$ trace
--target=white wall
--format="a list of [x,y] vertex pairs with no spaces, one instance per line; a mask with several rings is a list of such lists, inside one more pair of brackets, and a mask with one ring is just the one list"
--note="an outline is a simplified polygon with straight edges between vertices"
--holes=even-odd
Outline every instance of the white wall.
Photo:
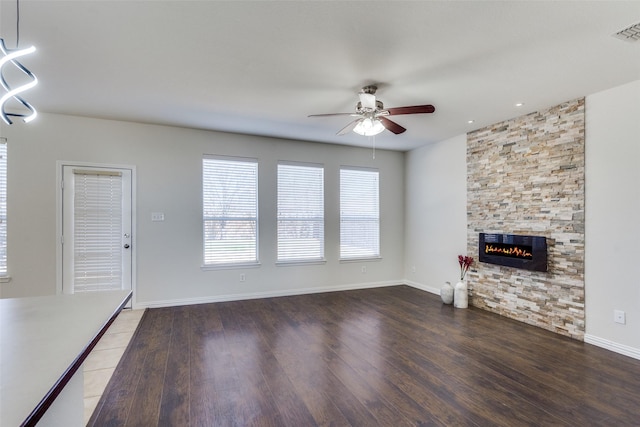
[[[638,272],[640,260],[640,80],[586,97],[586,154],[585,259],[586,341],[606,347],[640,358],[640,276]],[[613,316],[614,309],[626,311],[626,325],[614,323]]]
[[405,275],[407,282],[416,287],[437,293],[445,282],[450,281],[453,285],[459,278],[459,267],[456,256],[466,253],[467,242],[466,201],[466,134],[457,137],[411,151],[406,154],[406,188],[405,192],[406,206]]
[[[10,282],[0,284],[0,296],[7,297],[44,295],[56,293],[56,161],[64,161],[132,165],[137,168],[137,284],[134,300],[137,307],[218,300],[400,283],[404,275],[404,153],[378,150],[374,160],[370,149],[274,139],[197,130],[48,114],[41,114],[35,122],[1,127],[0,134],[8,139],[8,249]],[[203,153],[253,157],[259,159],[259,249],[261,264],[260,268],[202,271],[201,161]],[[316,162],[325,164],[326,220],[326,265],[275,267],[275,230],[276,166],[278,160]],[[338,176],[340,164],[380,168],[381,186],[381,261],[339,263],[339,213]],[[151,212],[165,212],[165,222],[151,222]],[[239,282],[241,272],[246,275],[246,282]],[[364,275],[360,270],[364,264],[367,270]]]

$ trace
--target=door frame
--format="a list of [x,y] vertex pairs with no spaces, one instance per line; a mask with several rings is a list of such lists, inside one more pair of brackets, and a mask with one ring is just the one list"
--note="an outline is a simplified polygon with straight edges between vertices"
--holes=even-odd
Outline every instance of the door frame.
[[56,164],[56,265],[56,294],[63,294],[63,246],[62,242],[63,224],[63,190],[62,186],[63,178],[63,168],[68,166],[82,168],[127,169],[131,171],[131,256],[131,286],[133,293],[131,301],[132,306],[135,307],[136,302],[137,288],[137,217],[137,194],[136,167],[133,165],[111,164],[71,161],[57,161]]

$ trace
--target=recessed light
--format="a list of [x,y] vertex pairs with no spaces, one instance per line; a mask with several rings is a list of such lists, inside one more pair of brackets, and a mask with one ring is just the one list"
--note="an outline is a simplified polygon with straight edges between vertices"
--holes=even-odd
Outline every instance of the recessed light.
[[474,123],[476,121],[474,120],[468,120],[467,123],[470,124]]
[[514,105],[517,107],[522,107],[524,104],[525,103],[519,102]]

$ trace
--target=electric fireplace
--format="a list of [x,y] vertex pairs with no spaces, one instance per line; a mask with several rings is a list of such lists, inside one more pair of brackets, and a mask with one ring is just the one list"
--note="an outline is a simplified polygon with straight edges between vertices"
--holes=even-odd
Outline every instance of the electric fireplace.
[[547,271],[547,249],[546,238],[543,236],[531,236],[504,234],[496,234],[480,233],[479,238],[479,261],[481,262],[518,268],[535,271]]

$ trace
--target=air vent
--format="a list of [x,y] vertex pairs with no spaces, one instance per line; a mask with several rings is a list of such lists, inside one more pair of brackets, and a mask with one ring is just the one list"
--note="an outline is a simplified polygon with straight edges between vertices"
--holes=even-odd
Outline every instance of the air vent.
[[619,39],[630,42],[636,42],[640,40],[640,23],[637,23],[622,30],[614,34],[613,36]]

